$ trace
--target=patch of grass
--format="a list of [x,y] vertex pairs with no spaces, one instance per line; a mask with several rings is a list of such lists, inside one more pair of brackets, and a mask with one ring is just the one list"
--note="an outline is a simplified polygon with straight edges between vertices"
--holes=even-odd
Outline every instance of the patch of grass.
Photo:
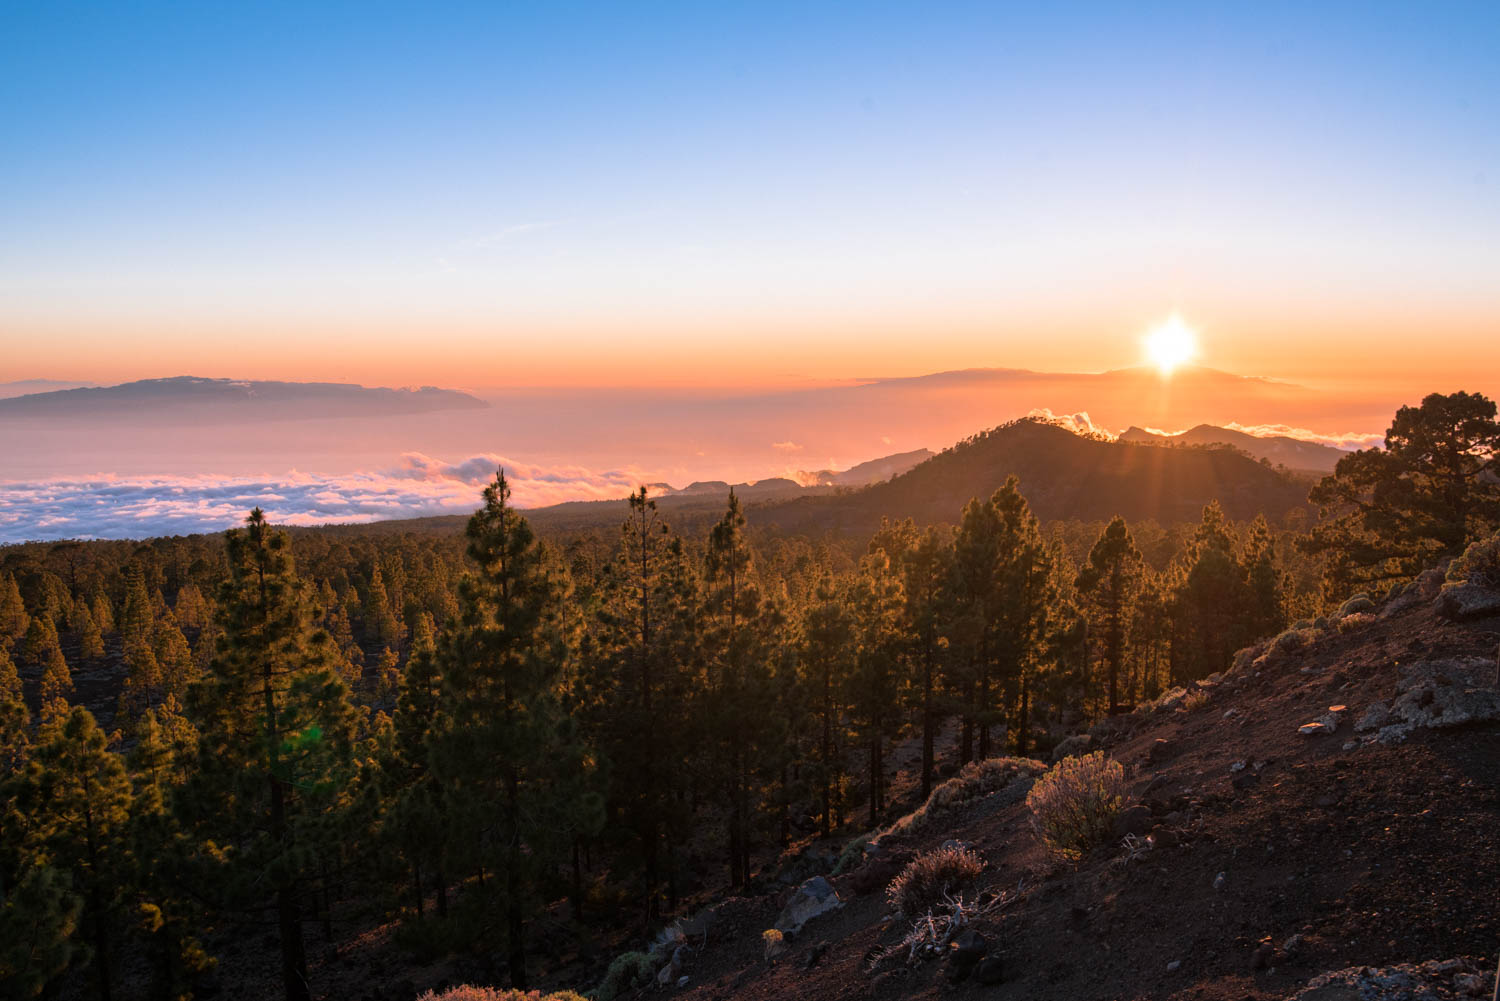
[[1058,763],[1031,788],[1026,801],[1033,815],[1033,826],[1046,845],[1055,853],[1068,857],[1079,857],[1110,838],[1113,820],[1123,807],[1127,789],[1123,766],[1099,752],[1082,757],[1066,759]]
[[1374,602],[1367,594],[1356,594],[1345,601],[1338,610],[1336,617],[1341,620],[1350,614],[1364,613],[1373,611],[1376,607]]
[[886,895],[891,905],[909,917],[919,915],[941,900],[944,895],[961,888],[970,882],[982,872],[984,863],[977,854],[967,849],[949,847],[923,853],[912,860],[890,884]]

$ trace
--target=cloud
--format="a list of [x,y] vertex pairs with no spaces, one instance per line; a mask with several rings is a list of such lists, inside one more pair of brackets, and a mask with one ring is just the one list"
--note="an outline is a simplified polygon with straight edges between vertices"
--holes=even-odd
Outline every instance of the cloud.
[[1385,434],[1374,432],[1347,432],[1340,434],[1320,433],[1283,424],[1244,425],[1237,422],[1228,422],[1225,427],[1259,437],[1283,436],[1309,442],[1324,444],[1346,450],[1352,450],[1383,446]]
[[1117,435],[1094,423],[1087,412],[1083,411],[1071,414],[1054,414],[1049,408],[1035,408],[1028,412],[1027,418],[1038,420],[1064,427],[1076,434],[1099,437],[1109,440],[1115,439]]
[[293,472],[274,477],[176,476],[117,476],[111,474],[0,482],[0,543],[69,538],[135,538],[220,531],[240,523],[251,507],[260,506],[274,523],[297,525],[352,523],[473,511],[480,502],[481,488],[504,466],[517,507],[537,507],[564,501],[623,498],[639,483],[652,479],[634,469],[595,471],[575,466],[545,467],[486,453],[450,463],[415,452],[403,454],[394,469],[337,475]]
[[773,442],[771,446],[772,448],[785,453],[792,453],[801,451],[804,446],[789,440],[784,441]]

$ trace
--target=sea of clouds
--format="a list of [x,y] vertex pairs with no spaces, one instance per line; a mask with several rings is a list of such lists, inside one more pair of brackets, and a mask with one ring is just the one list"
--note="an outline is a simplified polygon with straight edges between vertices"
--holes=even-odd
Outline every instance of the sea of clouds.
[[92,475],[0,482],[0,543],[77,538],[139,538],[221,531],[242,522],[250,508],[261,507],[273,523],[296,525],[366,522],[471,511],[481,503],[481,490],[503,466],[516,507],[537,507],[564,501],[622,498],[647,477],[635,469],[598,471],[576,466],[539,466],[484,452],[453,463],[411,451],[402,455],[396,465],[385,470],[338,474],[291,472],[274,476],[165,475],[143,476]]

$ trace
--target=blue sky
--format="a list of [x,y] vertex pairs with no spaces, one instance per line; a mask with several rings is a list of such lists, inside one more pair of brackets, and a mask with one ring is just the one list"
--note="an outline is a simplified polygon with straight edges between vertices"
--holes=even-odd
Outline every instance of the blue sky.
[[[0,7],[0,335],[12,340],[0,377],[118,378],[166,374],[274,376],[273,366],[234,372],[228,346],[256,338],[282,360],[281,376],[425,381],[553,382],[602,377],[647,379],[627,345],[649,334],[686,379],[706,378],[725,357],[716,344],[755,341],[771,350],[742,374],[763,380],[913,373],[972,364],[1099,368],[1135,361],[1134,331],[1173,308],[1204,327],[1206,359],[1239,370],[1327,378],[1373,339],[1399,353],[1425,328],[1489,359],[1500,300],[1500,4],[618,5],[211,3],[180,5],[35,3]],[[1419,351],[1392,371],[1434,362]]]

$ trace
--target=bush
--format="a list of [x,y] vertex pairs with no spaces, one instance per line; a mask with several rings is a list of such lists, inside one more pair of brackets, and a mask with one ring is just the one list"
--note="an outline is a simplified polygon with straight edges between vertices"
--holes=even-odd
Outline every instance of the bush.
[[1098,752],[1083,757],[1066,759],[1058,763],[1031,788],[1026,801],[1033,815],[1033,827],[1051,850],[1064,856],[1078,857],[1109,839],[1114,818],[1122,808],[1126,793],[1124,769],[1119,763]]
[[983,861],[971,850],[954,847],[946,847],[921,854],[911,861],[889,885],[887,895],[889,902],[909,918],[917,916],[942,899],[944,895],[965,885],[978,876],[983,868]]
[[646,953],[631,951],[617,956],[610,964],[604,978],[590,995],[593,1001],[612,1001],[630,990],[651,985],[656,975],[656,961]]
[[999,791],[1018,778],[1031,778],[1046,772],[1046,765],[1039,761],[1025,758],[999,757],[966,764],[957,775],[935,787],[922,807],[898,820],[882,832],[881,836],[914,834],[934,820],[956,812],[974,801]]
[[1462,554],[1450,563],[1446,576],[1449,582],[1463,581],[1491,588],[1500,588],[1500,531],[1488,538],[1477,541],[1468,546]]
[[1369,596],[1364,594],[1356,594],[1344,602],[1338,610],[1336,617],[1340,619],[1352,614],[1369,612],[1375,609],[1375,604]]
[[1340,633],[1347,633],[1376,620],[1375,616],[1367,612],[1354,612],[1340,618],[1338,622],[1338,629]]
[[861,865],[865,855],[865,849],[877,835],[877,830],[852,838],[842,849],[831,875],[836,876],[842,875]]

